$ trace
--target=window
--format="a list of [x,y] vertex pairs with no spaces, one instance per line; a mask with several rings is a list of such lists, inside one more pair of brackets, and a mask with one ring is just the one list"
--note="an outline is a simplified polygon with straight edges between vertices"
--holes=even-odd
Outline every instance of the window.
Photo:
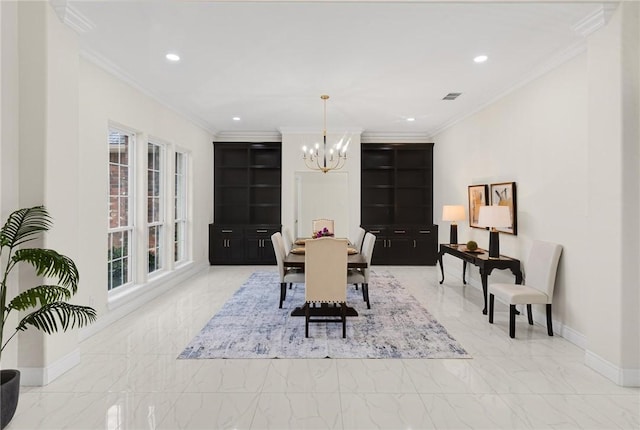
[[155,282],[163,275],[186,263],[191,255],[189,251],[188,172],[189,152],[177,151],[173,145],[158,138],[145,139],[144,144],[134,131],[126,131],[127,127],[113,124],[109,127],[108,140],[109,199],[108,226],[108,291],[118,290],[109,296],[120,297],[137,286]]
[[186,258],[187,206],[186,191],[186,154],[176,151],[175,156],[174,200],[174,262],[183,262]]
[[149,142],[147,147],[148,151],[147,180],[148,178],[147,205],[148,245],[148,273],[152,273],[162,268],[164,221],[162,199],[162,176],[163,172],[162,165],[162,146]]
[[133,235],[132,193],[133,187],[132,157],[134,142],[134,135],[115,129],[109,129],[108,147],[109,151],[109,217],[108,240],[108,291],[131,282],[132,267],[131,255]]

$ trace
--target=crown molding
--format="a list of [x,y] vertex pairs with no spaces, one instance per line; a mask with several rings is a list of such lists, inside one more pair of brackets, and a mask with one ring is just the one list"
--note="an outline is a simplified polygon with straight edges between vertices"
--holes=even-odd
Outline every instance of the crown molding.
[[618,3],[603,3],[595,10],[574,24],[571,28],[577,33],[585,38],[606,25],[614,12],[618,6]]
[[282,142],[282,135],[276,131],[221,131],[215,135],[214,142]]
[[425,143],[430,141],[430,134],[425,132],[421,133],[395,132],[365,132],[362,135],[361,141],[363,144],[370,143]]
[[432,138],[443,132],[447,129],[477,113],[517,90],[547,73],[587,50],[587,40],[582,40],[557,54],[544,63],[533,69],[515,84],[500,91],[497,95],[469,110],[430,130],[429,134]]
[[158,103],[198,126],[204,130],[215,136],[220,132],[214,128],[205,120],[196,115],[191,113],[186,109],[179,108],[166,101],[162,97],[146,88],[135,80],[122,69],[101,55],[91,50],[83,49],[80,52],[80,56],[84,59],[94,64],[108,73],[149,97]]
[[[322,129],[317,127],[299,127],[286,126],[282,127],[277,128],[281,134],[322,134]],[[333,128],[327,131],[327,135],[346,134],[358,135],[362,134],[363,130],[361,127],[345,127],[341,128]]]
[[96,27],[94,23],[70,5],[68,4],[67,0],[50,0],[49,3],[54,10],[60,21],[78,33],[84,33],[92,30]]

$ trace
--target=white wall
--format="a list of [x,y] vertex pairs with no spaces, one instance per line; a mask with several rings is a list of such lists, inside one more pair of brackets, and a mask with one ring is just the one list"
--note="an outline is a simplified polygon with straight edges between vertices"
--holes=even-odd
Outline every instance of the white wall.
[[[79,175],[82,179],[79,189],[79,195],[83,204],[80,209],[79,230],[86,246],[82,251],[81,263],[90,287],[84,289],[84,296],[94,303],[101,314],[107,313],[106,269],[107,253],[106,241],[108,176],[107,165],[108,157],[106,139],[110,122],[121,125],[138,132],[137,145],[146,145],[148,136],[155,137],[189,151],[190,155],[191,198],[193,254],[192,259],[197,264],[206,262],[208,249],[208,225],[211,221],[213,195],[211,173],[213,154],[212,135],[196,126],[88,61],[81,60],[79,81],[80,97],[80,130]],[[103,242],[106,246],[94,246]]]
[[[295,194],[296,190],[295,183],[295,172],[309,172],[302,158],[301,148],[305,145],[310,146],[317,142],[322,142],[321,132],[314,134],[306,132],[298,132],[282,129],[282,224],[295,232],[294,220],[295,216]],[[339,172],[347,173],[347,183],[349,200],[347,205],[348,217],[348,237],[355,238],[360,222],[360,200],[361,188],[360,184],[361,154],[360,131],[346,131],[351,138],[348,151],[348,158],[344,167]],[[341,138],[345,134],[338,131],[329,131],[327,137],[327,142],[333,142]],[[323,175],[332,175],[334,172],[323,173],[317,172],[320,182]],[[344,227],[336,226],[337,230]]]
[[[139,306],[147,300],[207,264],[208,237],[207,226],[212,220],[212,134],[96,66],[81,59],[76,34],[60,21],[47,2],[2,3],[2,52],[2,146],[2,214],[6,215],[18,206],[45,204],[54,218],[53,230],[45,237],[44,245],[58,250],[75,260],[80,272],[80,286],[74,302],[92,306],[98,311],[99,320],[87,329],[49,336],[32,329],[21,335],[2,363],[21,368],[25,385],[47,383],[79,361],[78,340]],[[137,131],[139,145],[146,145],[146,137],[151,136],[167,144],[169,151],[177,149],[189,153],[189,208],[193,221],[188,227],[192,243],[190,263],[140,285],[130,296],[121,298],[120,306],[107,298],[107,248],[108,168],[107,131],[110,122],[115,122]],[[20,274],[20,289],[34,285]]]
[[[3,223],[7,217],[18,205],[18,182],[19,172],[17,160],[19,151],[18,143],[19,139],[18,124],[18,67],[17,32],[17,2],[0,2],[0,164],[0,215]],[[15,367],[17,362],[17,342],[13,341],[4,349],[0,368]],[[8,281],[9,286],[8,291],[12,298],[18,291],[17,278],[14,274]],[[14,328],[18,323],[18,315],[13,314],[7,322],[7,327]],[[5,330],[4,339],[11,335],[11,330]]]
[[[525,260],[532,241],[536,239],[553,241],[564,245],[554,303],[554,319],[580,333],[585,332],[584,292],[582,287],[587,280],[587,274],[580,269],[587,254],[591,252],[586,227],[587,191],[586,150],[587,109],[586,56],[580,55],[544,76],[507,96],[435,137],[434,160],[434,203],[436,220],[441,216],[440,208],[445,204],[462,204],[467,207],[467,185],[513,181],[517,183],[518,235],[500,234],[501,253]],[[488,248],[488,231],[468,228],[468,222],[460,222],[458,235],[460,243],[474,239],[484,248]],[[439,228],[440,242],[448,242],[448,228]],[[499,271],[493,273],[491,277],[513,280],[512,276]],[[450,259],[444,263],[447,269],[460,266],[459,262]],[[555,328],[562,331],[562,325],[557,324]]]
[[588,321],[587,363],[618,381],[633,379],[640,386],[640,340],[637,329],[640,325],[640,318],[638,314],[639,260],[638,242],[628,238],[638,237],[639,201],[628,197],[637,195],[640,179],[637,167],[639,136],[637,119],[639,106],[638,77],[639,73],[638,26],[638,3],[623,2],[606,26],[589,39],[589,127],[589,229],[594,242],[604,251],[599,254],[590,254],[587,259],[588,267],[602,267],[610,270],[593,270],[589,280],[589,308],[592,313]]
[[[620,385],[640,385],[640,341],[637,330],[640,325],[638,287],[638,222],[640,211],[637,197],[640,180],[638,169],[639,138],[638,123],[639,97],[638,3],[622,3],[606,25],[588,38],[586,51],[436,136],[434,155],[435,208],[448,204],[467,204],[467,186],[471,184],[513,181],[517,182],[518,236],[501,234],[501,251],[525,261],[533,239],[541,239],[561,243],[564,248],[559,267],[553,306],[554,330],[585,349],[585,363]],[[460,223],[459,242],[475,239],[484,248],[488,244],[488,233]],[[447,270],[456,272],[460,262],[446,259]],[[508,280],[511,275],[493,272],[492,280]],[[440,230],[440,240],[446,242],[447,228]],[[544,323],[540,307],[535,319]]]

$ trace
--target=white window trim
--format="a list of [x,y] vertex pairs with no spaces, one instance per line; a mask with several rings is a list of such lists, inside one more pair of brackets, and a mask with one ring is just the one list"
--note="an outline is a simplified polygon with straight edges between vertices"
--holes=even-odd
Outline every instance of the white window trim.
[[[129,205],[128,209],[129,213],[129,225],[125,227],[110,228],[109,223],[109,219],[107,219],[107,240],[113,232],[129,231],[129,253],[128,266],[129,281],[111,289],[106,290],[110,293],[120,290],[127,289],[136,283],[135,272],[135,268],[137,264],[135,235],[136,225],[136,207],[135,203],[136,187],[136,150],[138,141],[136,132],[132,129],[113,122],[108,122],[106,137],[107,141],[107,149],[111,131],[116,131],[128,135],[130,138],[128,156],[128,161]],[[110,160],[107,164],[107,186],[110,187]],[[110,196],[110,188],[107,195]],[[107,288],[108,288],[108,278],[107,280]]]

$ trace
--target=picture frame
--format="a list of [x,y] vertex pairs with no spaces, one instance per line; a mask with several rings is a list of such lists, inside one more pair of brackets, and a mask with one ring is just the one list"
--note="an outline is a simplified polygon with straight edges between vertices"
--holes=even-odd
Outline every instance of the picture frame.
[[478,225],[478,220],[480,207],[489,204],[488,188],[488,184],[480,184],[478,185],[472,185],[468,186],[468,195],[469,213],[468,211],[469,227],[476,228],[487,229]]
[[490,184],[490,195],[491,205],[501,205],[509,207],[511,220],[511,225],[506,228],[495,228],[500,232],[517,235],[517,207],[516,182],[504,182],[502,183],[496,183]]

